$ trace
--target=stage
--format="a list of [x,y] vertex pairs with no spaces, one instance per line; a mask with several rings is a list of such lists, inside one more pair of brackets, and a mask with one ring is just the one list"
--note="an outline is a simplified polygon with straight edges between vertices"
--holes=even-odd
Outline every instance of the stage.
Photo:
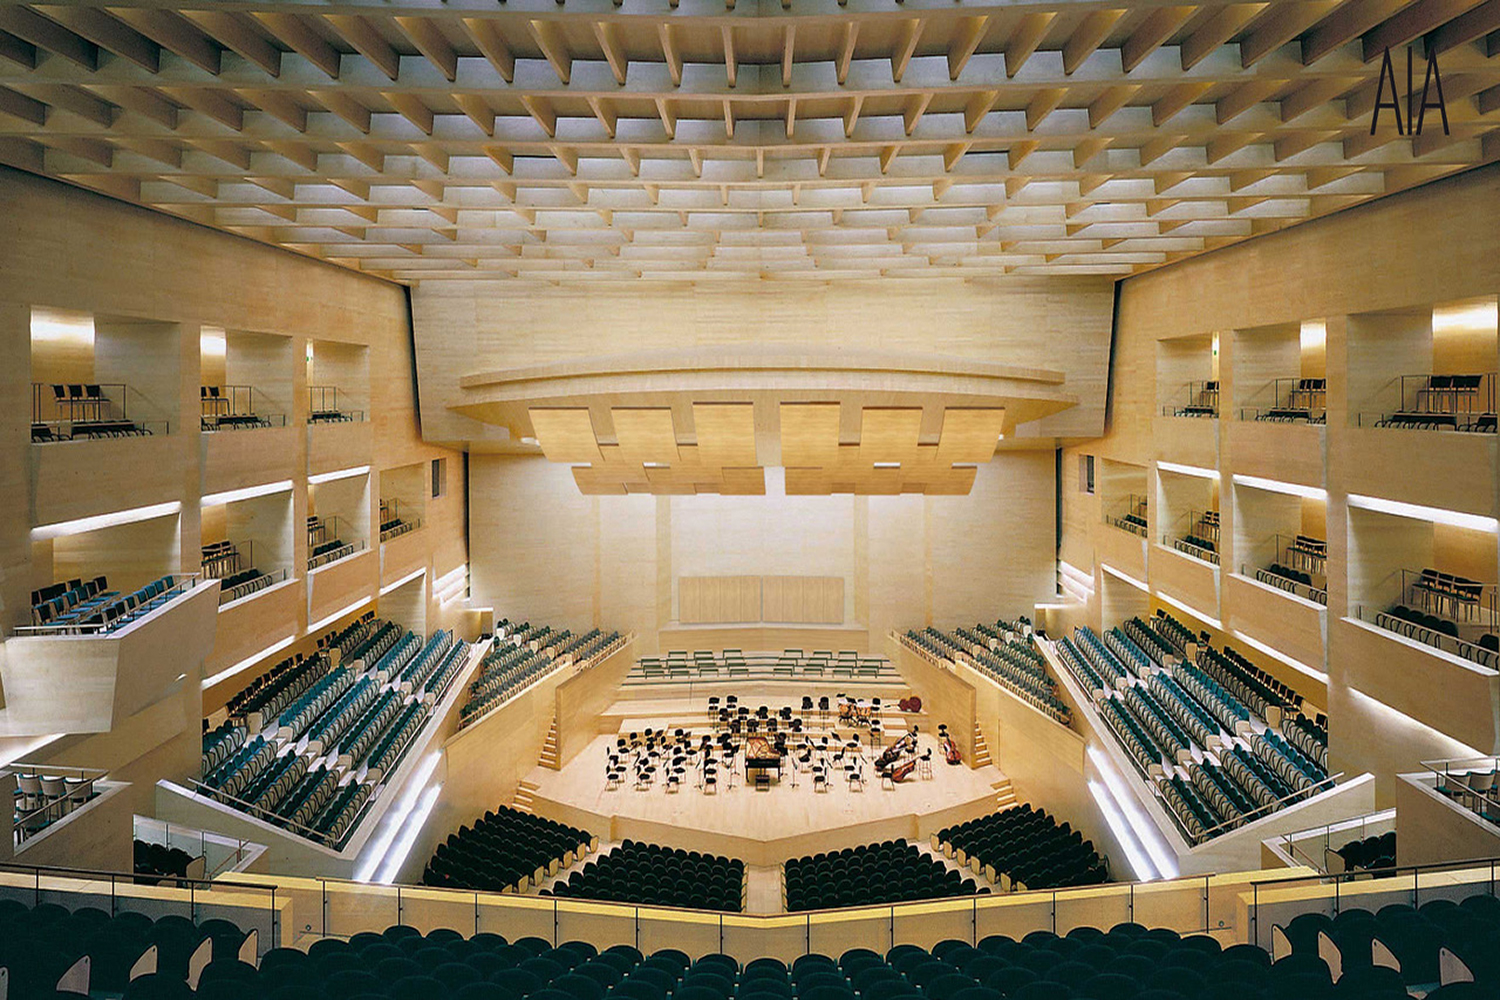
[[[872,765],[867,733],[862,730],[864,789],[846,784],[841,765],[835,766],[826,790],[816,790],[807,765],[784,759],[781,778],[762,791],[745,782],[742,769],[732,784],[721,768],[717,791],[705,795],[691,771],[678,791],[667,792],[661,780],[640,791],[628,780],[611,789],[605,780],[606,760],[616,742],[617,732],[598,736],[559,771],[538,767],[527,776],[533,807],[539,814],[588,829],[608,841],[635,839],[740,858],[750,865],[769,865],[811,853],[894,838],[926,839],[937,829],[995,811],[997,784],[1004,784],[1004,774],[994,766],[947,765],[926,720],[919,722],[918,752],[932,751],[931,778],[921,777],[921,769],[893,787],[884,787]],[[677,727],[702,713],[702,708],[685,700],[679,705],[653,700],[651,715],[641,713],[642,701],[618,705],[604,716],[629,721],[620,732]],[[886,720],[889,743],[904,730],[899,712]],[[852,730],[838,730],[847,739]],[[696,732],[710,732],[700,724]]]

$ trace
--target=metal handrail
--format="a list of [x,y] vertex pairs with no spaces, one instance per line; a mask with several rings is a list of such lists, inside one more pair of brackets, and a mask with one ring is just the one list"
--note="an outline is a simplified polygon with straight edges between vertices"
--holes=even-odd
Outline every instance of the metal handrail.
[[[91,636],[106,635],[135,623],[147,614],[153,614],[192,589],[203,575],[197,572],[187,573],[178,572],[163,575],[175,581],[157,597],[168,598],[161,605],[148,611],[138,608],[134,609],[115,621],[89,624],[69,623],[18,626],[13,630],[15,634],[25,636]],[[122,594],[117,599],[100,606],[99,611],[132,595]]]
[[334,850],[338,849],[325,834],[312,828],[307,827],[277,813],[239,798],[212,786],[205,784],[198,779],[189,777],[186,781],[192,793],[214,801],[229,804],[246,815],[282,829],[288,830],[302,837]]
[[1263,818],[1300,799],[1311,798],[1335,787],[1346,772],[1342,771],[1328,776],[1303,789],[1295,791],[1231,820],[1227,820],[1204,831],[1200,843],[1229,830],[1246,826]]

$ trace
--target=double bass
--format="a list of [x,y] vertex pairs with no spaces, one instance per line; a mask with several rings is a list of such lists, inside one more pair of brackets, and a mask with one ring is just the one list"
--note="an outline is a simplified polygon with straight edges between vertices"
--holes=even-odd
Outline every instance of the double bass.
[[915,753],[917,744],[915,731],[909,731],[889,747],[885,749],[875,761],[876,772],[881,772],[896,766],[901,757]]
[[946,762],[951,765],[955,765],[961,763],[962,759],[960,751],[949,734],[943,733],[941,740],[941,746]]
[[899,782],[909,776],[916,767],[917,761],[915,756],[911,756],[891,770],[890,775],[893,782]]

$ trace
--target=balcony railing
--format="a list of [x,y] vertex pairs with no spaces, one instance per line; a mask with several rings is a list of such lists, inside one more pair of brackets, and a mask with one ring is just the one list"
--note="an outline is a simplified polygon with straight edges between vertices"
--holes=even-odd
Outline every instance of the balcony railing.
[[1130,493],[1123,508],[1115,513],[1106,513],[1103,519],[1106,524],[1137,535],[1143,538],[1148,537],[1147,506],[1147,497]]
[[227,384],[222,386],[208,385],[200,387],[200,425],[203,432],[211,432],[285,426],[287,416],[283,413],[256,412],[254,403],[255,391],[253,386]]
[[1162,411],[1164,416],[1207,418],[1217,418],[1219,414],[1219,383],[1217,379],[1200,382],[1188,382],[1184,400],[1181,404],[1163,404]]
[[127,414],[128,385],[121,383],[57,384],[53,383],[31,383],[32,409],[31,439],[36,445],[81,440],[147,436],[169,433],[169,423],[165,420],[146,421],[131,419]]
[[177,573],[166,575],[139,589],[128,594],[110,591],[90,601],[86,607],[66,610],[54,620],[17,627],[15,633],[22,636],[103,636],[124,627],[178,598],[194,587],[200,579],[199,573]]
[[353,526],[336,515],[328,518],[309,517],[307,525],[308,556],[308,571],[313,570],[364,550],[367,543],[362,539],[352,539]]
[[392,500],[381,500],[379,506],[380,528],[380,541],[383,543],[391,539],[418,529],[424,522],[420,516],[402,516],[399,500]]
[[329,385],[308,386],[309,398],[309,412],[308,423],[313,424],[350,422],[363,422],[365,418],[364,410],[352,408],[347,394],[341,394],[338,387]]
[[1500,784],[1497,780],[1497,773],[1500,769],[1500,758],[1492,757],[1442,759],[1422,762],[1422,766],[1433,774],[1435,790],[1496,826],[1500,826]]
[[15,774],[16,791],[13,815],[13,843],[19,845],[44,831],[59,820],[85,805],[99,794],[94,787],[96,782],[106,777],[106,772],[94,769],[63,767],[16,762],[6,768]]
[[1288,536],[1277,534],[1271,539],[1276,557],[1269,567],[1241,566],[1241,574],[1252,577],[1258,581],[1322,605],[1326,606],[1328,598],[1324,575],[1326,564],[1326,542],[1302,535]]
[[1359,412],[1357,422],[1360,427],[1369,427],[1448,431],[1472,433],[1497,433],[1497,372],[1455,375],[1401,375],[1390,384],[1400,392],[1397,409],[1386,412]]
[[1356,617],[1376,626],[1490,668],[1500,668],[1500,607],[1496,584],[1480,582],[1428,568],[1419,571],[1403,569],[1393,572],[1399,575],[1399,596],[1395,604],[1387,606],[1364,603],[1356,604]]
[[1279,378],[1272,381],[1273,406],[1265,407],[1242,407],[1239,411],[1239,419],[1268,422],[1326,424],[1326,378]]

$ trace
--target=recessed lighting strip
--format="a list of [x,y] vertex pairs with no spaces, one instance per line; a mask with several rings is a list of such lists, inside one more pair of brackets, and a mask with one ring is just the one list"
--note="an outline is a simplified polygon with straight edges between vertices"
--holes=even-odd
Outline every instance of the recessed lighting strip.
[[1498,523],[1496,518],[1350,493],[1347,498],[1348,505],[1355,508],[1472,530],[1496,533]]
[[364,475],[370,473],[370,465],[352,467],[313,475],[308,477],[309,484],[316,485],[340,479]]
[[200,498],[200,507],[215,506],[290,491],[294,487],[291,479],[206,495]]
[[30,535],[33,541],[45,540],[177,514],[181,511],[181,501],[172,501],[165,503],[141,507],[73,520],[32,527]]
[[1314,499],[1326,502],[1327,496],[1326,490],[1320,488],[1251,476],[1235,474],[1231,478],[1234,484],[1247,486],[1259,490]]

